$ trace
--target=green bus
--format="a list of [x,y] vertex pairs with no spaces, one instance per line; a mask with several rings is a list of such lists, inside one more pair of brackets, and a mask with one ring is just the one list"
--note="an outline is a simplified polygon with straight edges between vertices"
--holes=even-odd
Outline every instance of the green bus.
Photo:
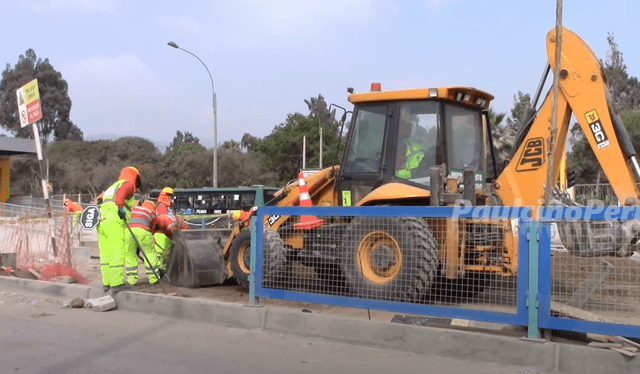
[[[210,225],[217,221],[222,216],[227,216],[238,210],[247,210],[254,206],[261,206],[273,199],[275,192],[280,189],[273,187],[267,187],[260,185],[256,185],[249,187],[205,188],[193,188],[187,189],[175,188],[172,203],[172,207],[176,215],[183,217],[190,225]],[[161,189],[156,189],[151,191],[149,195],[151,199],[156,199],[160,193]]]

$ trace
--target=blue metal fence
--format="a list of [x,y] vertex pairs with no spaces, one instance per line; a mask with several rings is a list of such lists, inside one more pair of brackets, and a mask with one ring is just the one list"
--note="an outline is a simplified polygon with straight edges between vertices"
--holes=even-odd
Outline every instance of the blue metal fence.
[[[254,278],[251,283],[250,298],[255,296],[304,302],[328,304],[348,307],[373,309],[420,315],[438,316],[516,325],[527,325],[527,302],[528,256],[527,235],[529,230],[527,224],[520,222],[519,229],[520,252],[519,257],[515,306],[505,311],[492,310],[481,305],[479,310],[477,305],[472,308],[452,305],[434,305],[370,299],[342,295],[264,287],[262,282],[263,236],[263,222],[265,216],[278,216],[283,215],[292,216],[311,215],[321,217],[410,217],[447,218],[456,214],[460,218],[474,218],[486,213],[473,209],[461,212],[452,207],[360,207],[356,208],[342,207],[259,207],[253,237],[255,241],[252,246],[251,267]],[[494,211],[501,219],[512,220],[520,220],[523,216],[527,222],[530,215],[530,208],[506,208]]]
[[[618,222],[640,218],[640,209],[608,207],[606,211],[598,212],[581,210],[574,208],[548,208],[541,212],[541,221],[531,220],[531,208],[516,207],[475,207],[462,210],[450,207],[260,207],[253,222],[250,287],[250,303],[255,305],[257,297],[380,310],[410,314],[462,319],[527,326],[529,338],[539,339],[541,329],[552,329],[595,333],[640,338],[640,324],[633,318],[614,321],[606,317],[605,310],[593,312],[578,304],[578,308],[567,306],[565,297],[552,290],[552,284],[567,282],[561,279],[564,273],[554,274],[552,258],[564,259],[565,263],[573,259],[597,263],[609,257],[571,257],[563,248],[551,250],[551,224],[561,224],[563,219],[582,220],[604,220],[618,217]],[[290,289],[263,285],[263,224],[265,216],[303,216],[342,217],[348,220],[354,217],[422,217],[432,219],[441,219],[451,217],[474,219],[481,218],[506,219],[517,223],[518,237],[518,256],[515,303],[513,307],[495,309],[484,303],[472,306],[453,303],[444,305],[416,302],[401,302],[390,300],[369,299],[341,293],[321,292],[302,289]],[[607,281],[603,275],[597,285],[602,287],[603,282],[610,282],[603,295],[627,292],[630,296],[622,310],[627,315],[636,315],[640,304],[638,293],[624,291],[636,288],[634,284],[622,285],[614,279]],[[624,260],[630,261],[629,269],[620,269],[640,276],[640,261],[636,270],[633,260]],[[561,306],[560,312],[568,310],[576,313],[558,313],[557,306]],[[576,272],[588,272],[576,264]],[[584,285],[583,274],[578,274],[580,279],[576,280]],[[598,302],[598,297],[592,295],[592,304]],[[561,267],[567,264],[558,262],[557,266]],[[493,291],[502,291],[499,287]],[[621,287],[621,291],[614,288]]]
[[[538,328],[640,338],[640,284],[636,283],[640,270],[640,262],[629,257],[612,254],[608,256],[589,256],[583,257],[568,253],[557,253],[553,251],[550,240],[552,222],[558,225],[569,223],[573,225],[601,224],[613,221],[616,225],[640,219],[640,209],[634,207],[598,206],[586,207],[543,208],[541,212],[542,221],[538,224],[539,260]],[[586,235],[571,233],[574,241],[579,245],[585,245],[597,238],[599,246],[606,245],[606,240],[623,243],[622,231],[617,235],[609,233],[604,237],[596,229]],[[568,278],[579,278],[578,284],[568,291],[560,288],[568,288],[557,283],[566,283]],[[611,273],[598,274],[599,263],[604,263]],[[582,298],[582,302],[572,303],[566,300],[569,296]],[[564,264],[554,264],[561,259]],[[571,269],[562,269],[567,266]]]

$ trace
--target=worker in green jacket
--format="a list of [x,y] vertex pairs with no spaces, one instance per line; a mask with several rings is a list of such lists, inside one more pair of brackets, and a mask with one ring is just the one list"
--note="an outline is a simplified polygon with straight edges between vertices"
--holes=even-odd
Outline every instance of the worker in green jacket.
[[111,290],[112,294],[125,290],[132,290],[131,286],[125,284],[124,270],[126,245],[125,236],[128,231],[126,224],[130,219],[130,211],[133,204],[135,192],[141,183],[138,170],[130,165],[121,170],[118,181],[113,184],[104,192],[102,204],[100,206],[100,222],[97,226],[103,288],[105,292]]

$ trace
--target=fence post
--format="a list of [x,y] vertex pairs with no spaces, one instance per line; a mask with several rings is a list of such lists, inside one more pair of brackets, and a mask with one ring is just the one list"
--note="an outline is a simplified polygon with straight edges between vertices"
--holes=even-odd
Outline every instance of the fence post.
[[256,257],[257,248],[256,245],[256,233],[257,235],[256,223],[257,219],[251,219],[251,235],[250,258],[250,263],[249,286],[249,305],[256,306],[255,287],[255,279]]
[[529,273],[527,297],[528,319],[528,333],[527,340],[541,340],[541,332],[538,326],[538,308],[539,304],[538,300],[539,288],[539,232],[538,221],[532,219],[529,224],[528,242],[529,251],[528,266]]

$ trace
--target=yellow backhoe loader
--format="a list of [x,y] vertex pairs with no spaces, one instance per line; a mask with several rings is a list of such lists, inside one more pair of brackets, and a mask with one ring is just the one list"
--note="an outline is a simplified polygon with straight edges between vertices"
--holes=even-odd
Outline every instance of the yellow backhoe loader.
[[[460,86],[384,91],[374,83],[370,92],[349,94],[349,100],[354,106],[341,165],[329,167],[304,179],[314,206],[450,206],[463,199],[473,205],[539,206],[544,197],[549,157],[554,158],[553,180],[557,182],[571,114],[575,115],[620,201],[629,205],[639,205],[635,176],[640,172],[629,138],[608,96],[605,76],[599,61],[587,45],[573,32],[563,28],[562,55],[560,75],[559,115],[556,148],[549,150],[552,90],[536,113],[531,113],[518,133],[511,159],[498,174],[487,111],[493,96],[481,90]],[[300,216],[265,216],[263,280],[279,277],[290,268],[286,263],[295,261],[314,268],[316,273],[339,272],[352,293],[412,302],[428,293],[437,278],[452,280],[470,279],[477,275],[514,276],[517,270],[517,236],[509,220],[478,220],[462,218],[374,217],[337,218],[328,220],[318,227],[304,230],[294,230]],[[235,276],[240,284],[248,287],[250,230],[237,223],[217,260],[226,264],[227,277]],[[616,242],[596,246],[567,242],[567,248],[577,255],[630,254],[628,245],[623,251]],[[299,182],[293,182],[277,192],[271,206],[300,206]],[[562,227],[561,232],[568,235],[573,229],[601,233],[608,228],[585,225]],[[553,66],[556,37],[554,29],[546,35],[549,61]],[[628,235],[627,243],[635,243],[635,230],[622,230]],[[610,229],[619,230],[619,224],[613,224]]]

